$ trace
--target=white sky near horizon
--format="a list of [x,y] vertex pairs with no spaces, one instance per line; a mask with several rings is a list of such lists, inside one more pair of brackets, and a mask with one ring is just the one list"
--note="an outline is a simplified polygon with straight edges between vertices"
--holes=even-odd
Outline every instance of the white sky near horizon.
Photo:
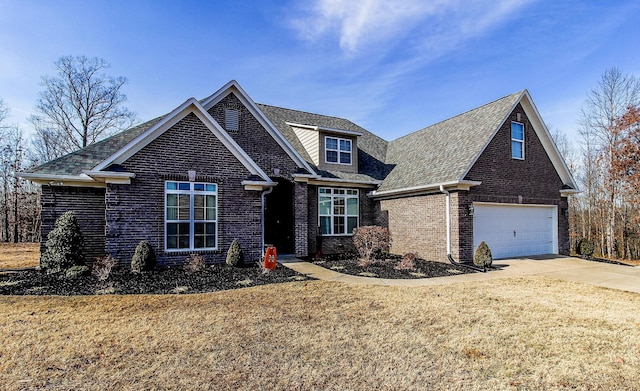
[[231,79],[236,79],[256,102],[347,118],[386,139],[391,140],[522,89],[528,88],[546,124],[576,140],[580,109],[589,90],[595,87],[604,71],[616,65],[624,73],[640,77],[640,1],[602,2],[598,1],[474,0],[401,0],[217,1],[14,1],[0,0],[0,96],[11,110],[8,122],[30,132],[26,118],[33,113],[43,75],[54,75],[53,62],[63,55],[83,55],[103,58],[111,64],[109,74],[130,79],[123,91],[128,97],[126,105],[144,121],[169,112],[189,98],[205,98]]

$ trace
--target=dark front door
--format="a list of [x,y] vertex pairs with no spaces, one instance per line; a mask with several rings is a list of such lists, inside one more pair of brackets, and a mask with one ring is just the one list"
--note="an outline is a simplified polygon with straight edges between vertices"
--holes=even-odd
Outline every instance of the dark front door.
[[293,200],[293,183],[283,179],[276,179],[278,185],[274,187],[272,192],[266,196],[265,209],[265,244],[275,246],[279,254],[289,254],[294,252],[294,223]]

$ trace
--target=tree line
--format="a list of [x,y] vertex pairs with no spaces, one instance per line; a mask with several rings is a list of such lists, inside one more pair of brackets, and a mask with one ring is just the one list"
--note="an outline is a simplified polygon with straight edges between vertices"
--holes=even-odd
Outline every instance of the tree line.
[[41,84],[43,88],[38,97],[33,113],[28,120],[34,133],[29,139],[18,125],[9,125],[10,110],[7,104],[0,98],[0,242],[40,242],[40,217],[39,188],[18,176],[20,172],[77,150],[127,128],[136,120],[135,114],[122,105],[127,100],[121,89],[128,82],[126,78],[108,76],[105,72],[110,66],[104,59],[82,56],[65,56],[54,62],[55,75],[42,77]]
[[[571,249],[575,250],[580,241],[587,240],[593,244],[597,255],[613,259],[618,258],[640,259],[640,80],[614,67],[605,71],[588,94],[580,113],[578,137],[570,138],[560,130],[552,130],[552,136],[582,192],[570,199],[570,227]],[[104,59],[67,56],[54,61],[55,75],[42,77],[40,93],[29,121],[34,135],[27,140],[18,125],[8,125],[9,107],[0,98],[0,241],[25,242],[40,240],[39,188],[21,179],[16,173],[87,146],[131,126],[136,119],[135,114],[123,106],[126,98],[121,89],[128,81],[123,77],[113,77],[106,74],[109,65]]]

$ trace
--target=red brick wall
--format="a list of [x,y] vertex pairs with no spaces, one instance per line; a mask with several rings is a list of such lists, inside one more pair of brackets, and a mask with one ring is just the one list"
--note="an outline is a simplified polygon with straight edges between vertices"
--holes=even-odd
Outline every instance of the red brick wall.
[[94,258],[105,255],[105,189],[95,188],[84,188],[42,185],[41,202],[42,207],[41,216],[42,221],[41,228],[41,253],[44,253],[47,236],[55,226],[56,219],[66,212],[71,210],[75,213],[85,241],[85,258],[88,263],[93,262]]
[[218,251],[206,252],[202,254],[207,262],[223,262],[226,257],[226,252],[233,239],[238,237],[247,261],[258,260],[261,254],[261,196],[259,191],[245,191],[241,182],[251,174],[200,121],[194,114],[190,114],[125,162],[123,166],[129,171],[137,174],[130,185],[108,185],[106,197],[107,219],[107,234],[106,247],[108,252],[124,264],[128,264],[139,241],[146,238],[155,249],[159,264],[169,265],[182,263],[189,252],[179,253],[164,253],[164,180],[188,180],[188,170],[196,170],[196,181],[218,183]]
[[[559,253],[567,253],[569,248],[568,222],[561,210],[567,209],[567,199],[561,197],[559,192],[563,184],[544,149],[522,107],[518,105],[511,114],[464,179],[483,182],[480,186],[473,187],[468,191],[455,191],[450,193],[451,231],[451,253],[455,260],[469,261],[473,259],[473,218],[469,214],[469,206],[473,202],[485,202],[558,205]],[[413,252],[426,259],[447,262],[446,239],[445,195],[439,192],[429,195],[417,196],[380,201],[380,209],[377,213],[379,224],[389,226],[393,239],[392,252],[399,254]],[[511,159],[511,121],[517,121],[517,113],[521,115],[520,122],[525,124],[525,160]]]
[[[558,244],[560,253],[567,253],[569,249],[568,222],[562,211],[568,207],[567,199],[559,196],[563,184],[534,130],[522,107],[518,104],[509,117],[464,179],[482,181],[481,185],[472,188],[469,192],[470,201],[522,204],[541,204],[558,206]],[[523,123],[525,128],[525,160],[511,159],[511,121]],[[520,113],[521,119],[517,121],[517,113]],[[465,257],[473,256],[468,252]]]
[[[297,171],[298,166],[234,94],[230,93],[208,111],[219,124],[225,125],[225,109],[229,108],[239,110],[239,130],[228,132],[240,146],[262,169],[268,175],[272,177],[292,178],[292,174]],[[308,214],[306,202],[301,201],[306,199],[306,185],[296,184],[294,188],[294,199],[292,199],[294,214],[295,252],[296,256],[306,256],[308,252]],[[276,168],[280,172],[277,174],[273,173]],[[264,230],[269,230],[268,225]]]

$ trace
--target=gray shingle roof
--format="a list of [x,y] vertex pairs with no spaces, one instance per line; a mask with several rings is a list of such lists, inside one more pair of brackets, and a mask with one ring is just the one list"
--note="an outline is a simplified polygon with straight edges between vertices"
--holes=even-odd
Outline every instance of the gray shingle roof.
[[[518,92],[392,141],[388,142],[346,119],[260,104],[256,105],[305,160],[323,177],[358,182],[384,180],[377,192],[395,190],[461,180],[491,137],[524,93]],[[353,131],[362,134],[358,139],[358,151],[359,173],[350,173],[318,170],[311,158],[291,127],[286,122]],[[38,174],[79,175],[84,171],[90,170],[161,120],[164,117],[158,117],[82,149],[36,167],[26,172]]]
[[81,149],[26,171],[27,173],[44,174],[67,175],[80,175],[83,171],[90,170],[148,129],[158,122],[162,117],[159,117],[131,128]]
[[[383,180],[390,170],[384,162],[387,150],[387,141],[346,119],[260,104],[256,104],[277,129],[285,136],[287,140],[319,174],[332,178],[363,180]],[[293,130],[286,122],[345,130],[357,132],[362,134],[358,139],[358,152],[359,174],[349,174],[335,171],[318,172],[317,168]]]
[[386,163],[394,167],[378,190],[379,192],[395,190],[461,180],[489,140],[521,97],[525,91],[521,91],[415,132],[390,142],[387,150]]

